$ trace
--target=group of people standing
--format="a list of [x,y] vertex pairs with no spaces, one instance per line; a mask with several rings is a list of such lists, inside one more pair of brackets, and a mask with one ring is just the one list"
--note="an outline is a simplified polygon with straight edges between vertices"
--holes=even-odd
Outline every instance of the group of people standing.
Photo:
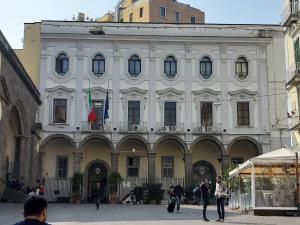
[[[226,186],[222,181],[222,179],[219,175],[216,179],[216,186],[214,196],[216,198],[217,208],[217,212],[219,217],[216,221],[220,222],[224,222],[225,214],[224,204],[226,198],[228,197],[227,192]],[[203,219],[205,222],[209,222],[209,220],[206,215],[207,211],[207,207],[209,204],[209,197],[211,189],[211,187],[207,178],[204,178],[201,184],[196,187],[193,191],[194,196],[194,200],[199,203],[201,198],[202,198],[203,206]],[[183,189],[179,183],[178,185],[170,187],[169,194],[170,198],[168,208],[168,212],[173,212],[172,205],[177,205],[177,211],[178,213],[180,209],[180,205],[183,194]]]

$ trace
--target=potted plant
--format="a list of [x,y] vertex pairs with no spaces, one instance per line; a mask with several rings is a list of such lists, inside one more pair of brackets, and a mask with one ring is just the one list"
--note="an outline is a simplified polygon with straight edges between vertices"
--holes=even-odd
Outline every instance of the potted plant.
[[83,184],[83,175],[81,173],[77,172],[78,173],[74,173],[72,180],[72,203],[74,203],[79,204],[81,200],[81,192]]
[[144,188],[146,191],[146,196],[145,203],[148,204],[160,204],[163,198],[163,197],[165,190],[162,189],[162,184],[155,184],[147,183],[149,184],[144,184]]
[[122,178],[120,174],[121,173],[116,172],[112,172],[109,176],[108,178],[110,194],[110,202],[111,204],[115,204],[119,203],[119,198],[117,194],[118,188],[121,182],[122,182]]

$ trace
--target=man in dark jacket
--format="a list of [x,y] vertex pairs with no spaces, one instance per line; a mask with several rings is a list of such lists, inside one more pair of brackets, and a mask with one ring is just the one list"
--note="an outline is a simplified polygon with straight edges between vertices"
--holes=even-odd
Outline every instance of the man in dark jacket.
[[202,184],[200,186],[201,192],[203,203],[203,219],[206,223],[207,222],[209,221],[206,216],[206,213],[207,207],[209,203],[209,189],[210,191],[209,183],[207,178],[205,178],[204,180],[203,178]]
[[179,212],[180,208],[181,199],[184,192],[183,193],[183,189],[181,185],[179,184],[177,184],[174,188],[174,193],[176,200],[177,208],[177,212]]
[[100,203],[102,198],[103,198],[103,190],[101,186],[101,183],[99,182],[97,182],[95,191],[94,195],[95,193],[95,201],[97,210],[99,210]]
[[43,197],[37,196],[32,196],[25,202],[24,207],[24,216],[25,220],[21,222],[14,224],[17,225],[49,225],[46,223],[47,215],[47,202]]

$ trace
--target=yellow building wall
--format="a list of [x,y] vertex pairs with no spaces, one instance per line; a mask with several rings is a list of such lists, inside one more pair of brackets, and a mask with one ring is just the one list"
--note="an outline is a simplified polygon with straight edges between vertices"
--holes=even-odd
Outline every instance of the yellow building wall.
[[[82,153],[82,157],[80,165],[80,169],[83,174],[87,168],[86,168],[89,163],[95,160],[101,160],[105,162],[111,167],[111,157],[109,147],[105,144],[93,143],[86,146]],[[110,170],[110,168],[107,169]]]
[[[127,170],[128,163],[127,161],[129,156],[131,156],[133,155],[125,152],[120,152],[118,163],[118,170],[122,177],[128,177]],[[139,157],[140,162],[139,169],[139,177],[148,177],[148,159],[147,154],[135,154],[135,156]]]
[[18,57],[29,75],[33,82],[37,87],[39,86],[40,66],[40,56],[41,46],[40,48],[41,43],[40,39],[41,25],[40,23],[35,23],[31,24],[25,24],[24,29],[24,38],[23,49],[16,49],[15,52]]
[[247,141],[238,141],[240,142],[235,143],[231,148],[229,153],[231,158],[241,158],[245,161],[246,161],[251,158],[255,157],[258,155],[257,152],[257,148],[251,143]]
[[[120,14],[120,19],[123,19],[123,22],[130,22],[130,14],[133,13],[133,21],[136,22],[149,22],[150,18],[150,12],[149,1],[147,0],[141,0],[133,4],[131,4],[132,0],[125,0],[122,6],[124,8]],[[143,17],[140,17],[140,8],[143,8]]]
[[56,160],[58,156],[64,156],[68,157],[68,177],[73,177],[73,149],[70,147],[66,145],[53,145],[47,149],[43,157],[44,164],[43,171],[43,176],[47,176],[45,175],[48,174],[47,178],[55,178],[56,176]]
[[212,164],[217,172],[215,173],[221,175],[222,171],[221,163],[217,160],[220,156],[220,151],[216,145],[216,144],[206,141],[202,141],[204,142],[200,142],[194,147],[192,155],[192,161],[193,165],[199,161],[201,161],[203,160],[208,162]]
[[183,154],[179,146],[165,143],[163,143],[159,145],[159,146],[156,153],[156,176],[157,178],[161,178],[161,157],[164,156],[173,156],[174,158],[174,177],[177,178],[184,178],[185,176],[185,165],[183,159]]

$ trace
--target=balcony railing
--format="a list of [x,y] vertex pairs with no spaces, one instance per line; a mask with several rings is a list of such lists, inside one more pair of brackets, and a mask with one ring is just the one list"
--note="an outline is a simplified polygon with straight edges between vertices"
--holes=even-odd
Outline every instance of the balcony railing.
[[87,131],[104,132],[111,131],[111,123],[106,121],[104,125],[103,121],[96,121],[92,123],[87,122],[89,121],[84,121],[83,124],[83,131]]
[[290,22],[296,21],[298,20],[299,4],[298,2],[294,2],[294,3],[289,4],[285,9],[282,15],[282,22],[283,26],[288,26]]
[[147,130],[147,123],[145,122],[136,123],[132,123],[127,121],[122,121],[124,122],[120,122],[120,126],[119,130],[122,132],[146,132]]
[[300,62],[297,62],[290,66],[290,67],[287,72],[287,85],[291,85],[295,80],[295,79],[300,78]]
[[158,123],[157,126],[157,131],[160,132],[167,133],[171,133],[184,132],[184,123],[168,124],[162,123]]
[[193,131],[196,133],[220,133],[221,131],[221,123],[203,123],[197,122],[199,123],[194,123],[193,127]]
[[291,130],[295,130],[299,129],[300,125],[300,117],[296,115],[293,115],[290,119],[290,128]]

